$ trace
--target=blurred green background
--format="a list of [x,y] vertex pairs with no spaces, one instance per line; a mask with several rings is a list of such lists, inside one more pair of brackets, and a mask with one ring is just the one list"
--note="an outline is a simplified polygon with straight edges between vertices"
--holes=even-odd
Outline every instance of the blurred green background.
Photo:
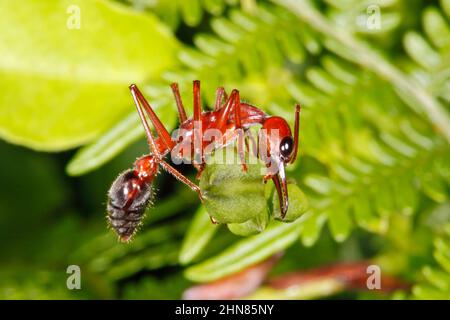
[[[324,287],[311,281],[310,289],[287,295],[285,290],[263,284],[244,296],[276,298],[423,299],[450,299],[450,115],[450,0],[351,0],[331,1],[181,0],[75,1],[0,0],[0,199],[0,299],[109,299],[179,299],[185,290],[201,281],[208,283],[246,269],[282,250],[285,254],[270,272],[269,278],[293,271],[301,272],[343,262],[369,261],[380,266],[382,271],[409,285],[390,292],[371,290],[351,290],[344,286]],[[117,175],[148,150],[128,89],[129,83],[137,83],[168,128],[177,127],[176,109],[168,84],[179,81],[186,107],[190,111],[193,79],[201,79],[203,104],[211,107],[217,86],[240,89],[241,97],[271,114],[283,116],[293,125],[293,103],[302,103],[300,157],[287,173],[307,195],[311,210],[291,224],[274,224],[256,236],[238,237],[224,227],[211,225],[207,214],[191,191],[164,173],[156,178],[157,197],[154,206],[148,210],[144,225],[131,244],[120,244],[111,230],[106,228],[105,207],[107,190]],[[81,269],[81,290],[67,290],[67,266],[78,265]],[[194,180],[195,172],[186,165],[179,169]]]

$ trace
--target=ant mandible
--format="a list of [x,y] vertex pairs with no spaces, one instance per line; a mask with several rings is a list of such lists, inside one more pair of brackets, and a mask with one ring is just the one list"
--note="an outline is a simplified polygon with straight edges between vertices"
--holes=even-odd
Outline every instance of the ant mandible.
[[[217,129],[225,136],[219,141],[215,141],[214,149],[218,149],[227,145],[237,139],[237,148],[243,171],[247,170],[244,154],[244,144],[243,133],[253,125],[258,124],[262,126],[258,138],[259,144],[264,143],[267,151],[267,156],[270,160],[266,167],[275,165],[276,170],[268,170],[262,181],[273,180],[278,195],[282,219],[286,214],[289,202],[288,198],[287,183],[284,169],[286,165],[295,161],[298,149],[299,121],[300,105],[296,104],[294,136],[286,120],[281,117],[268,115],[257,107],[240,101],[239,91],[234,89],[228,98],[223,87],[217,88],[214,110],[202,112],[200,94],[200,81],[196,80],[193,83],[193,117],[188,118],[182,102],[177,83],[172,83],[171,88],[174,95],[179,115],[180,127],[183,133],[180,140],[197,135],[202,137],[202,130]],[[108,202],[107,207],[109,224],[117,233],[121,242],[128,242],[131,238],[140,224],[144,213],[152,198],[152,182],[157,173],[160,166],[198,194],[199,198],[203,202],[204,196],[198,186],[164,160],[165,156],[173,150],[177,144],[173,139],[141,92],[136,85],[132,84],[129,88],[145,131],[151,153],[137,159],[133,168],[121,173],[112,185],[108,193]],[[205,159],[202,155],[201,162],[192,164],[198,170],[197,179],[205,167]],[[194,142],[189,142],[193,151],[205,151],[206,144],[201,139],[200,150],[194,150]],[[155,129],[157,137],[153,136],[144,112],[145,112]],[[269,133],[274,130],[278,130],[276,136]],[[262,153],[257,153],[260,158]],[[200,126],[194,124],[199,122]]]

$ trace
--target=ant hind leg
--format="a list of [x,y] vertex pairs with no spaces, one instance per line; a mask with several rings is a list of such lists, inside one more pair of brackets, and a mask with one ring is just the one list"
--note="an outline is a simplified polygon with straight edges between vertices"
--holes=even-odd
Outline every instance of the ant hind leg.
[[136,85],[132,84],[130,88],[131,93],[146,134],[147,139],[151,152],[160,160],[162,157],[160,148],[157,143],[155,138],[154,138],[149,125],[146,119],[144,112],[144,109],[150,119],[158,135],[162,141],[164,149],[169,149],[173,147],[173,143],[171,139],[170,135],[167,130],[157,116]]
[[197,193],[202,202],[204,198],[201,191],[200,187],[191,181],[185,176],[165,161],[161,161],[160,163],[163,168],[172,175],[178,180],[186,185],[192,190]]

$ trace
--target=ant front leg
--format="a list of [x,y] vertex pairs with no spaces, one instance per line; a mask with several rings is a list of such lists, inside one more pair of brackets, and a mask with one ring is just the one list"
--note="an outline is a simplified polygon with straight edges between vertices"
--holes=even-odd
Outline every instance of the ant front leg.
[[[217,124],[217,128],[223,133],[226,131],[227,125],[230,118],[230,115],[234,112],[235,133],[237,133],[238,152],[241,164],[244,172],[248,171],[247,170],[247,166],[245,161],[244,144],[244,133],[242,125],[241,116],[241,110],[240,99],[238,90],[234,89],[231,94],[224,106],[219,112]],[[233,133],[233,137],[235,136]]]
[[[203,153],[203,135],[201,107],[200,80],[194,80],[193,83],[193,105],[194,113],[193,117],[194,127],[193,142],[194,150],[193,161],[193,165],[198,171],[198,177],[202,172],[204,167],[205,161]],[[197,161],[197,157],[199,157],[199,161]]]
[[239,92],[238,91],[235,97],[235,106],[234,110],[235,118],[235,122],[238,136],[237,139],[237,143],[238,153],[242,167],[243,172],[247,172],[247,165],[245,161],[244,139],[244,131],[242,126],[241,117],[241,109]]

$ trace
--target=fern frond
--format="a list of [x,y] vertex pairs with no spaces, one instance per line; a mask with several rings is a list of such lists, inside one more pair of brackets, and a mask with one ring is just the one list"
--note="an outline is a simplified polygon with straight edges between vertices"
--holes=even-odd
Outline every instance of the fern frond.
[[[388,238],[389,228],[396,229],[393,221],[419,214],[424,204],[448,202],[450,179],[450,152],[447,142],[436,134],[436,125],[424,116],[417,100],[407,106],[405,96],[399,97],[396,74],[386,77],[376,62],[393,67],[380,55],[364,57],[368,62],[352,56],[352,49],[332,41],[310,22],[302,20],[283,7],[261,3],[251,13],[228,7],[226,16],[213,16],[210,21],[212,32],[194,35],[194,46],[186,46],[179,54],[180,67],[163,74],[163,81],[145,85],[145,94],[169,128],[174,127],[177,118],[168,82],[179,82],[185,106],[190,105],[192,79],[202,80],[202,92],[207,105],[212,105],[216,87],[225,85],[227,90],[239,88],[243,98],[272,114],[283,116],[292,124],[294,102],[302,103],[300,143],[301,155],[296,165],[289,167],[291,177],[297,180],[308,196],[312,209],[302,217],[292,242],[299,236],[305,246],[314,246],[326,224],[337,242],[345,241],[356,227]],[[82,261],[90,261],[89,270],[114,279],[123,279],[144,270],[150,270],[178,264],[178,252],[187,221],[176,217],[168,222],[158,218],[160,213],[165,217],[178,214],[178,206],[167,212],[158,207],[152,213],[140,236],[128,247],[118,246],[112,237],[96,239],[78,254]],[[410,75],[400,72],[401,81],[410,82],[409,77],[415,77],[428,97],[448,102],[448,76],[448,43],[433,36],[439,30],[444,30],[441,19],[446,11],[431,8],[424,12],[425,37],[420,30],[405,34],[405,48],[412,58],[398,65]],[[80,174],[101,165],[144,134],[136,117],[131,116],[97,142],[81,150],[72,164],[71,172]],[[392,25],[386,32],[365,34],[357,25],[351,27],[352,21],[369,2],[348,0],[344,2],[328,1],[327,16],[336,23],[341,22],[359,37],[366,39],[377,37],[393,39],[399,20],[404,18],[400,9],[406,1],[381,1],[382,14],[390,14]],[[447,279],[442,268],[430,267],[423,270],[426,280],[414,288],[415,296],[439,297],[449,292],[442,282]],[[201,253],[199,265],[190,267],[203,273],[201,260],[215,261],[227,247],[238,249],[247,239],[221,241],[219,231],[213,239],[208,234],[206,239],[221,248],[211,253],[201,244],[194,249]],[[268,256],[260,253],[268,248],[251,247],[252,259],[243,260],[228,270],[215,270],[221,275],[237,271]],[[151,290],[161,282],[151,280],[127,287],[126,296],[135,296],[136,290]],[[445,263],[442,240],[436,240],[436,257]],[[180,2],[163,3],[172,6],[178,16],[181,11]],[[186,24],[195,25],[201,20],[194,14]],[[123,134],[126,125],[134,128],[128,137]],[[182,201],[175,197],[179,203],[191,203],[185,196]],[[428,43],[428,51],[423,48],[423,43]],[[175,27],[178,22],[171,22],[162,17]],[[418,109],[412,113],[411,105]]]
[[405,67],[409,69],[412,76],[414,77],[432,93],[437,97],[442,99],[448,103],[450,103],[450,28],[446,19],[450,18],[450,15],[446,14],[444,10],[444,3],[449,1],[441,0],[441,8],[432,7],[428,7],[423,11],[422,18],[422,30],[411,30],[406,33],[403,38],[404,47],[412,62]]
[[[319,235],[324,222],[328,219],[334,238],[342,242],[356,225],[373,232],[382,233],[386,231],[390,214],[394,212],[412,213],[417,206],[415,194],[420,191],[436,201],[444,201],[449,196],[446,188],[448,180],[438,169],[426,170],[422,168],[434,168],[439,161],[445,163],[448,151],[441,140],[428,138],[433,135],[431,126],[423,119],[409,112],[408,108],[399,100],[391,86],[370,72],[361,70],[358,66],[330,53],[317,56],[323,51],[317,34],[305,25],[292,29],[291,25],[298,24],[297,18],[283,8],[271,6],[260,6],[256,15],[231,10],[229,19],[222,17],[213,19],[210,24],[217,35],[203,34],[195,37],[194,42],[197,48],[186,48],[178,55],[185,68],[166,73],[167,81],[183,81],[184,94],[190,90],[190,82],[195,78],[202,79],[202,91],[210,105],[213,101],[215,88],[225,83],[239,87],[246,98],[265,109],[293,121],[292,107],[295,101],[303,103],[301,142],[303,156],[312,158],[324,167],[316,173],[303,177],[301,167],[297,167],[295,173],[310,190],[309,194],[315,203],[313,213],[304,223],[303,244],[312,245]],[[170,99],[170,91],[155,86],[151,95]],[[273,30],[290,29],[294,32],[273,34]]]
[[[308,60],[307,55],[320,53],[321,46],[309,28],[294,28],[293,32],[273,34],[273,30],[289,28],[295,20],[293,16],[284,10],[271,6],[259,6],[257,13],[253,15],[236,10],[230,11],[230,18],[221,17],[212,19],[211,26],[216,35],[206,34],[199,34],[195,36],[194,41],[196,48],[186,48],[179,53],[180,61],[186,66],[185,71],[178,70],[166,73],[166,80],[184,82],[186,87],[190,90],[190,83],[194,77],[201,79],[207,103],[212,104],[216,87],[226,84],[229,90],[238,86],[245,98],[265,108],[270,102],[274,101],[273,92],[280,90],[285,83],[289,81],[290,73],[283,69],[287,63],[299,63]],[[259,83],[261,78],[267,79],[264,83]],[[249,79],[248,75],[252,75]]]
[[[373,37],[383,37],[384,40],[386,35],[391,33],[397,29],[405,18],[404,16],[405,12],[403,9],[407,2],[403,0],[393,0],[389,1],[377,0],[375,1],[371,0],[357,1],[359,0],[338,1],[326,0],[327,8],[326,12],[328,17],[340,25],[350,32],[354,32]],[[379,25],[375,25],[374,22],[379,22]]]
[[[316,66],[306,72],[307,82],[293,84],[289,91],[300,100],[307,100],[311,103],[304,109],[302,121],[302,145],[305,155],[312,157],[324,166],[316,173],[312,172],[303,178],[303,183],[311,189],[309,195],[312,201],[313,213],[305,223],[302,237],[304,245],[312,245],[318,237],[320,229],[327,219],[333,235],[337,241],[345,241],[355,223],[369,231],[383,233],[387,230],[390,213],[413,213],[417,207],[419,190],[437,202],[445,201],[448,197],[447,186],[449,182],[447,172],[441,168],[448,161],[450,153],[444,141],[430,138],[432,130],[426,122],[416,116],[404,112],[406,107],[395,95],[391,88],[371,75],[362,73],[332,57],[326,56],[323,60],[323,68]],[[377,89],[377,97],[372,96],[371,89],[374,85]]]
[[299,2],[291,0],[272,0],[293,11],[298,17],[302,21],[313,28],[325,37],[325,44],[327,48],[341,56],[373,72],[382,79],[388,81],[396,90],[398,94],[411,109],[426,116],[433,125],[440,130],[437,131],[445,137],[448,142],[450,142],[450,117],[447,110],[434,96],[418,83],[411,78],[407,76],[395,65],[388,61],[365,42],[351,34],[341,30],[339,26],[329,21],[318,11],[312,6],[310,1],[305,1]]
[[180,0],[172,0],[168,1],[162,0],[125,0],[138,9],[147,10],[151,10],[156,14],[168,25],[173,29],[176,29],[179,25],[182,22],[191,27],[195,27],[201,23],[203,18],[207,13],[215,16],[221,15],[229,6],[235,6],[242,2],[242,8],[252,8],[246,4],[250,1],[230,0],[192,0],[188,1]]
[[424,279],[422,283],[418,284],[413,287],[413,298],[420,299],[446,300],[450,299],[450,224],[447,224],[444,229],[445,234],[436,238],[434,242],[434,257],[438,265],[436,266],[427,266],[422,269],[422,272]]

